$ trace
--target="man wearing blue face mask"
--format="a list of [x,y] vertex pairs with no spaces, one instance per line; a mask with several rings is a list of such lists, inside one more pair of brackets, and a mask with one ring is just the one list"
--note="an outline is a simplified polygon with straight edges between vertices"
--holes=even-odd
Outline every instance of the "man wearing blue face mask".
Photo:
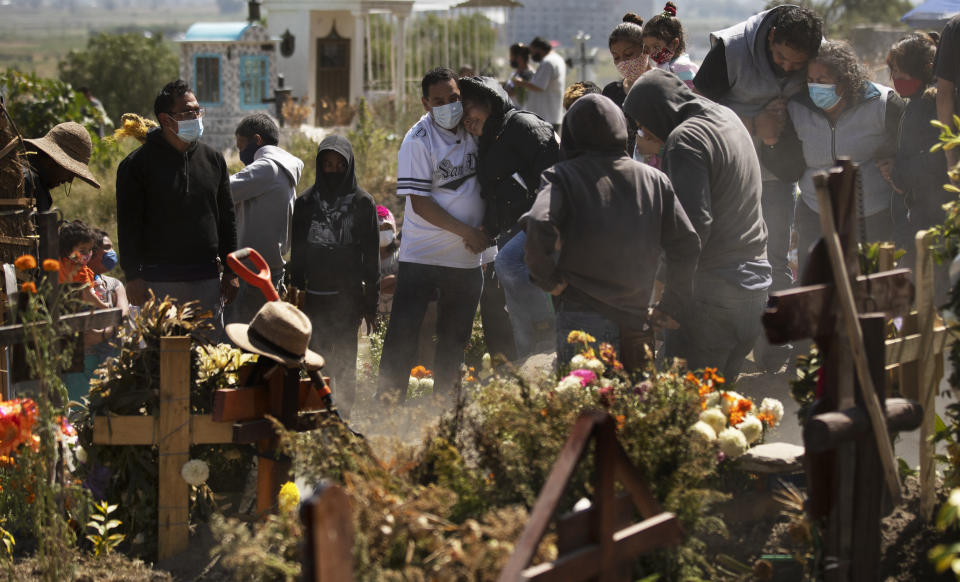
[[222,336],[222,306],[232,301],[239,287],[236,275],[226,268],[221,281],[221,266],[226,265],[226,256],[237,248],[237,235],[234,206],[226,164],[222,154],[199,141],[203,131],[203,111],[190,87],[182,79],[166,84],[154,102],[154,112],[160,127],[148,131],[145,143],[120,163],[117,174],[117,216],[121,266],[127,277],[127,293],[132,305],[143,305],[149,288],[160,298],[169,295],[183,302],[198,300],[202,311],[212,312],[215,329],[214,340]]
[[[263,113],[256,113],[244,118],[235,131],[237,149],[245,168],[230,177],[231,192],[235,205],[238,240],[240,248],[251,247],[263,256],[269,266],[274,285],[278,286],[284,275],[285,262],[282,256],[290,251],[291,222],[297,185],[304,166],[302,161],[279,147],[279,127],[269,116]],[[236,300],[225,308],[224,323],[249,323],[266,300],[261,291],[241,281]]]
[[405,198],[402,240],[399,251],[399,267],[391,317],[384,342],[377,396],[404,400],[410,371],[416,364],[416,342],[410,340],[418,334],[428,304],[435,296],[439,297],[437,328],[438,339],[435,363],[435,393],[448,394],[459,379],[459,372],[482,290],[481,253],[493,243],[481,229],[485,207],[477,177],[477,141],[461,125],[463,110],[455,72],[440,67],[429,72],[422,81],[422,103],[426,113],[406,134],[398,155],[397,194]]

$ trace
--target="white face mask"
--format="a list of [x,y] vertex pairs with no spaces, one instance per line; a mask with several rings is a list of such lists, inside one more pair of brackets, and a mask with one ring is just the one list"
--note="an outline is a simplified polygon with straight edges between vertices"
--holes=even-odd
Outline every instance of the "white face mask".
[[198,141],[202,135],[203,131],[202,118],[198,117],[199,118],[187,120],[178,121],[178,126],[177,137],[183,141],[188,143],[192,143]]
[[442,106],[432,108],[432,115],[435,123],[444,129],[453,130],[461,121],[463,114],[462,104],[459,100]]
[[389,229],[390,230],[379,231],[379,246],[382,248],[388,246],[395,241],[395,234],[393,230]]

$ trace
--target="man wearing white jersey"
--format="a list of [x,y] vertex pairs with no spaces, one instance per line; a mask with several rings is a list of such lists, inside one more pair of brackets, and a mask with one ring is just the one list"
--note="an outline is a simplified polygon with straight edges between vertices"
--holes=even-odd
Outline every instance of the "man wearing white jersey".
[[434,367],[435,393],[447,394],[456,383],[482,290],[481,252],[492,244],[481,228],[484,206],[476,176],[477,146],[475,139],[461,126],[462,108],[455,74],[451,69],[439,68],[428,72],[422,81],[422,102],[426,112],[404,137],[398,156],[397,194],[406,198],[399,258],[399,270],[391,317],[383,347],[377,396],[404,400],[410,371],[416,364],[417,336],[429,301],[438,298],[437,349]]

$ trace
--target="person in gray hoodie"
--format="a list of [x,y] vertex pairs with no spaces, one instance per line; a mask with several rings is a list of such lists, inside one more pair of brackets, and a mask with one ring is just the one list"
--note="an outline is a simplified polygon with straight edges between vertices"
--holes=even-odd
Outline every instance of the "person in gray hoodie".
[[701,247],[694,288],[696,306],[679,319],[680,329],[666,331],[666,351],[668,357],[677,356],[686,358],[691,369],[716,366],[730,381],[735,379],[761,331],[761,316],[772,277],[766,251],[767,231],[761,211],[762,184],[760,167],[750,134],[732,110],[693,93],[676,75],[655,68],[641,76],[631,89],[624,103],[624,111],[639,126],[638,148],[643,141],[659,144],[662,151],[662,169],[668,176],[678,197],[700,238]]
[[[692,297],[692,280],[700,247],[698,237],[664,174],[627,156],[627,124],[619,107],[610,99],[592,93],[577,100],[568,111],[562,124],[561,161],[543,172],[541,188],[531,209],[521,219],[526,231],[525,258],[534,283],[555,296],[558,361],[565,363],[574,355],[567,341],[569,332],[580,329],[617,348],[627,368],[642,367],[646,343],[651,347],[650,325],[680,317],[689,308]],[[663,297],[656,309],[649,310],[660,251],[667,256],[666,283]]]
[[[243,118],[235,132],[237,146],[244,169],[229,177],[235,208],[239,248],[251,247],[264,257],[270,269],[274,286],[278,287],[283,277],[285,262],[283,256],[290,251],[290,226],[297,186],[304,166],[302,161],[279,147],[279,128],[270,117],[262,112]],[[242,281],[237,297],[226,309],[224,315],[226,323],[249,323],[266,300],[261,292]]]

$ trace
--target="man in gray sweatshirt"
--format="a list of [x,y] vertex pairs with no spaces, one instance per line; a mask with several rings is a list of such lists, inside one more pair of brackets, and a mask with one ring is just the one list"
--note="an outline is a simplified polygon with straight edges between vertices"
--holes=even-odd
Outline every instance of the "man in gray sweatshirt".
[[[259,113],[245,117],[237,127],[235,134],[241,161],[245,164],[245,168],[229,178],[235,207],[239,248],[251,247],[263,256],[270,268],[275,288],[283,278],[285,262],[282,256],[290,251],[290,227],[297,187],[304,165],[302,161],[279,147],[279,128],[267,114]],[[261,291],[242,282],[235,301],[226,307],[224,316],[226,323],[249,323],[266,300]]]
[[686,358],[690,368],[716,367],[732,382],[761,331],[761,317],[771,279],[771,268],[766,254],[767,230],[761,211],[762,182],[760,166],[750,134],[732,110],[695,94],[675,74],[655,69],[641,76],[631,89],[622,107],[640,130],[637,141],[639,149],[650,143],[659,146],[663,170],[671,180],[676,195],[700,238],[701,250],[694,285],[695,308],[679,319],[680,329],[666,331],[666,351],[668,357],[677,356]]

